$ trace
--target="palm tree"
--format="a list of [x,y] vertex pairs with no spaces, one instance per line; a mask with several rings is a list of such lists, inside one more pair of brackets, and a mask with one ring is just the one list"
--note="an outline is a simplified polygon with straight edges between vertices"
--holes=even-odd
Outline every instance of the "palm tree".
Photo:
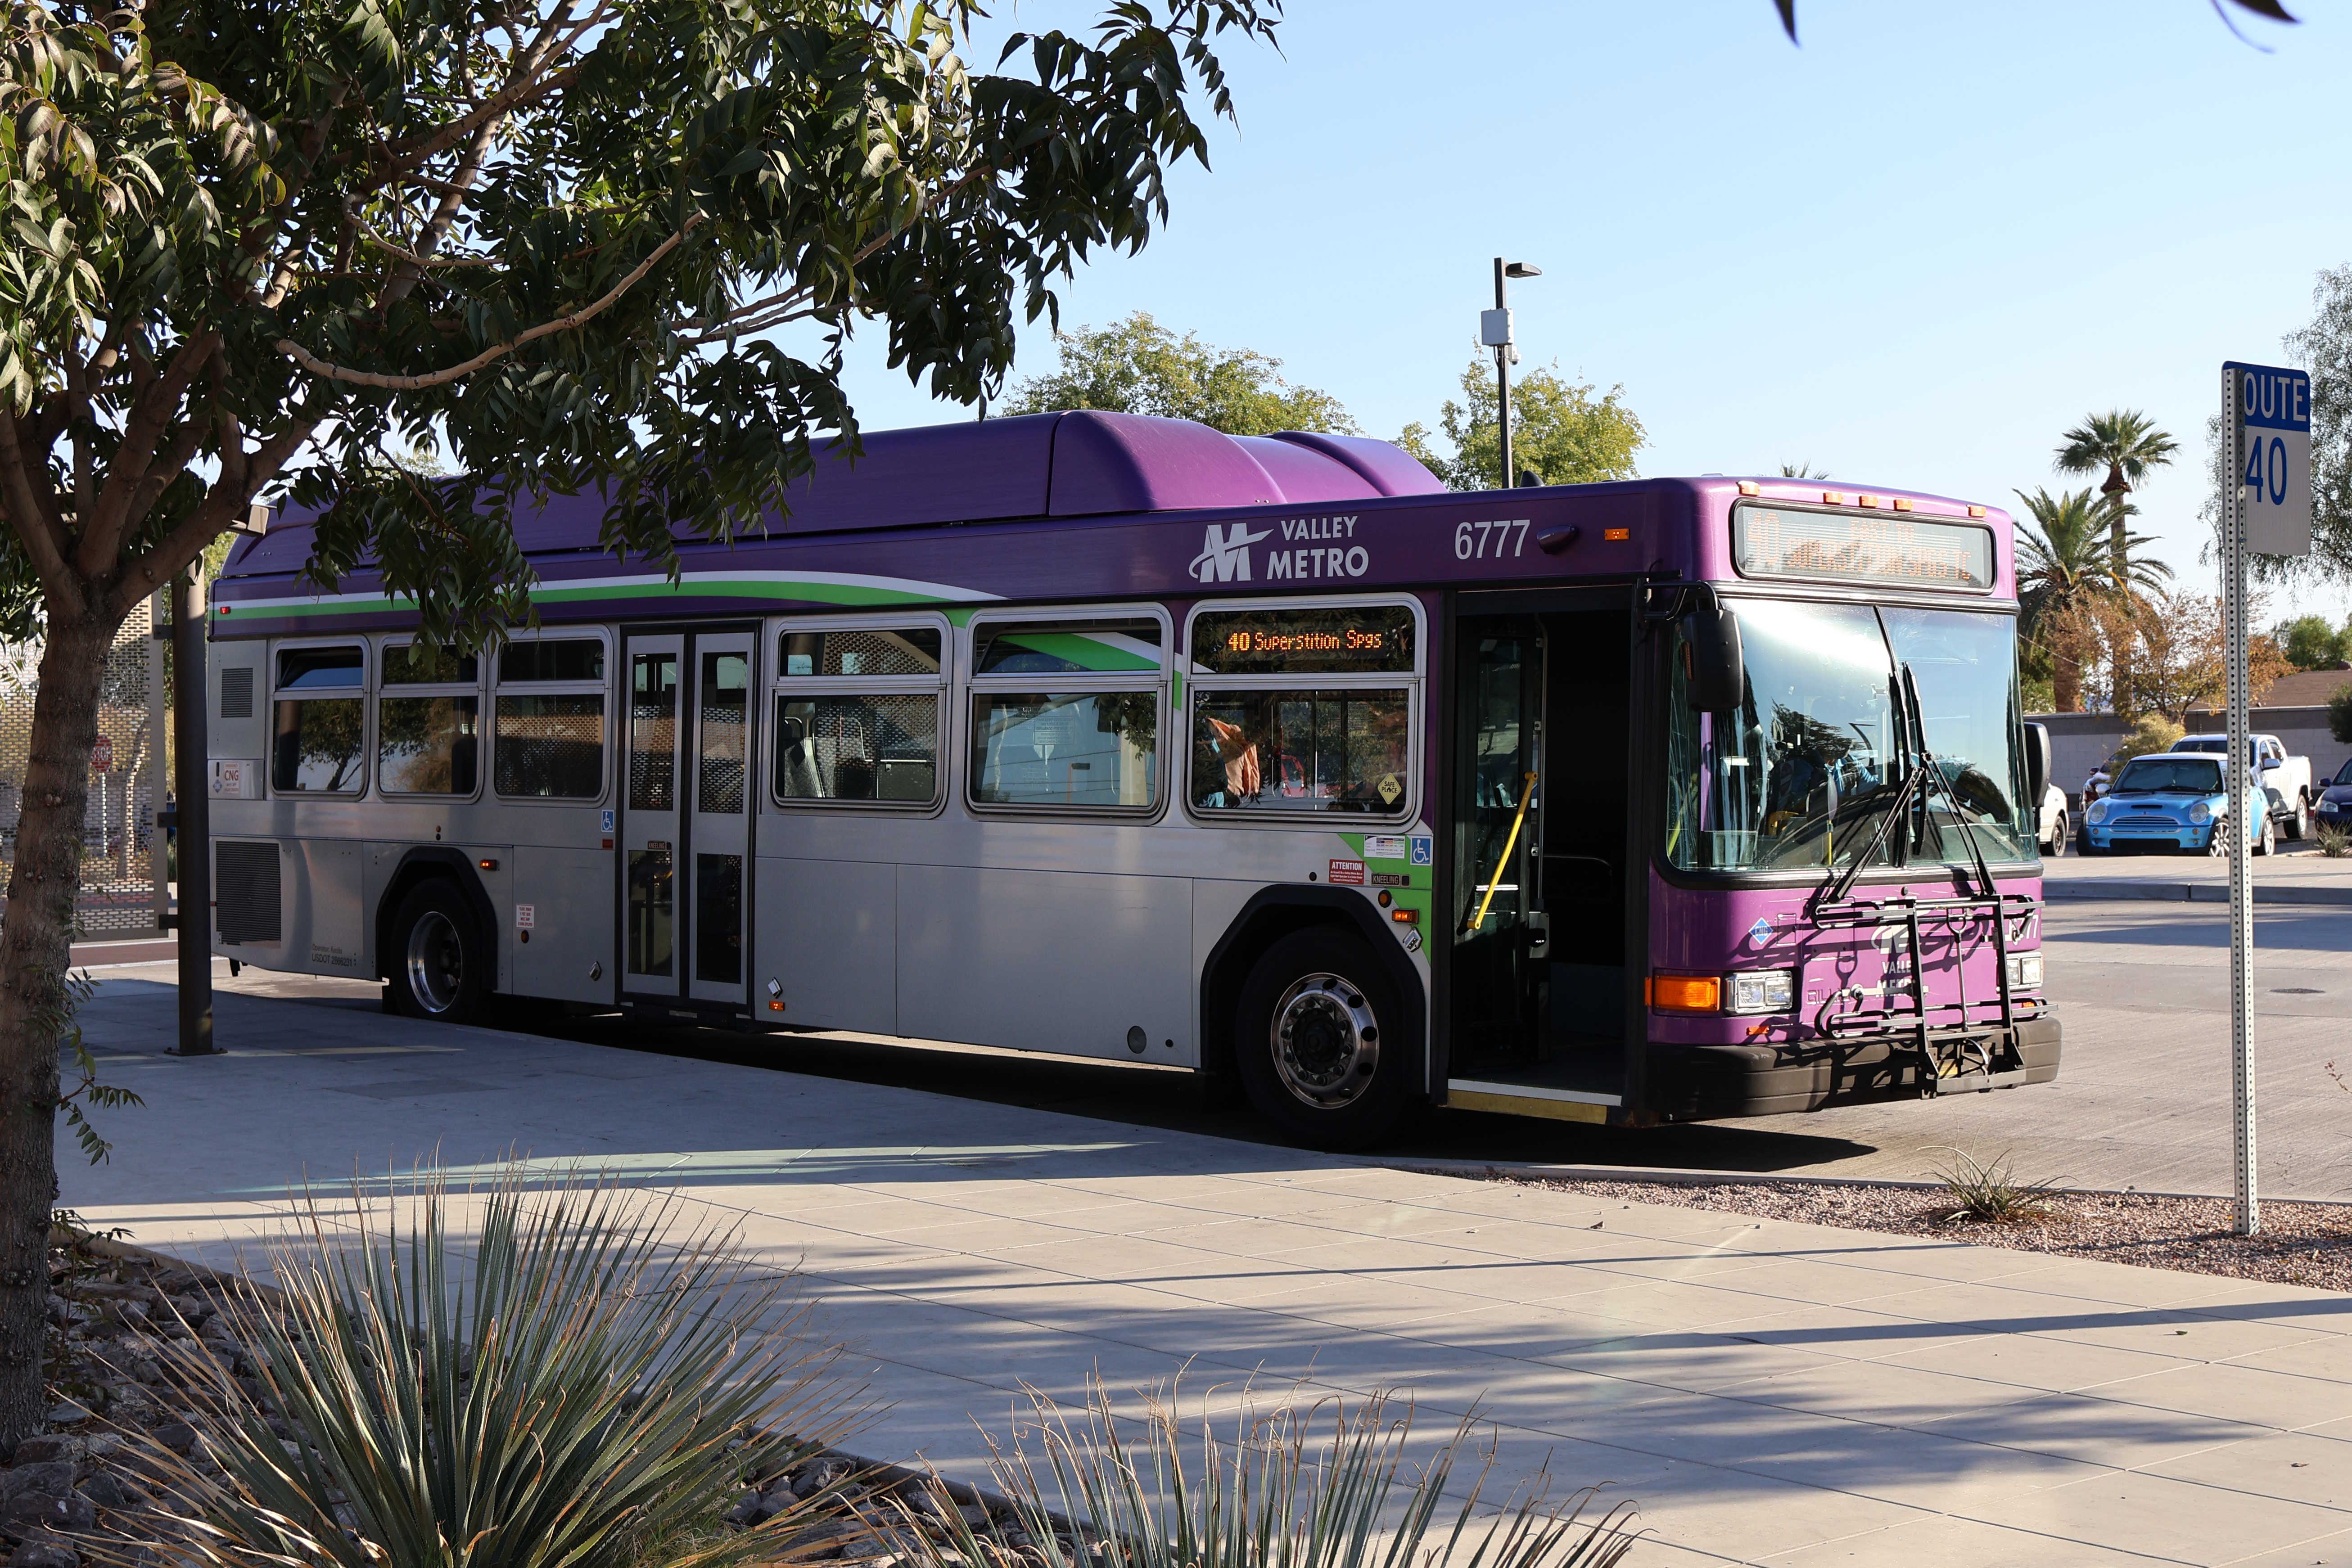
[[1785,478],[1823,480],[1832,476],[1825,471],[1814,469],[1809,461],[1795,464],[1782,464],[1780,470],[1780,476]]
[[2054,464],[2059,472],[2075,475],[2107,474],[2099,489],[2108,504],[2109,545],[2115,579],[2121,580],[2128,574],[2126,497],[2153,468],[2170,464],[2179,444],[2139,411],[2115,410],[2105,414],[2090,416],[2084,423],[2063,434]]
[[[2017,524],[2018,575],[2021,595],[2030,607],[2033,635],[2051,653],[2053,703],[2059,712],[2079,712],[2082,660],[2074,612],[2101,594],[2116,594],[2126,600],[2158,589],[2171,578],[2170,569],[2158,560],[2132,559],[2131,552],[2152,542],[2146,535],[2124,534],[2121,575],[2109,542],[2100,538],[2112,505],[2097,502],[2088,488],[2053,497],[2045,488],[2033,493],[2017,492],[2032,521]],[[2137,511],[2126,503],[2120,508],[2126,518]],[[2045,630],[2060,635],[2044,639]]]

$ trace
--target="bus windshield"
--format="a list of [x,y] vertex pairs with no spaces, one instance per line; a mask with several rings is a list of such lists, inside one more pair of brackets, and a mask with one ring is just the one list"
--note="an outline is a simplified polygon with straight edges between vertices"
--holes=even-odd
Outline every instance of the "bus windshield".
[[[1686,702],[1687,666],[1677,646],[1670,693],[1667,857],[1677,869],[1721,872],[1844,868],[1867,852],[1871,862],[2030,859],[2034,832],[2021,804],[2024,790],[2011,619],[1994,613],[1741,600],[1736,601],[1746,665],[1745,697],[1735,714],[1696,714]],[[1911,761],[1898,720],[1899,670],[1907,664],[1917,685],[1926,743],[1939,772],[1903,822],[1875,832]]]

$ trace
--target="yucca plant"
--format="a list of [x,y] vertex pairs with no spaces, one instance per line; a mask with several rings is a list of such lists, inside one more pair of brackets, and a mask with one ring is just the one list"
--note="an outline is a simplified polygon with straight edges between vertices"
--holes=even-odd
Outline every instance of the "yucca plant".
[[[265,1410],[194,1341],[179,1342],[180,1372],[205,1388],[200,1441],[218,1468],[151,1452],[188,1506],[165,1552],[190,1568],[718,1568],[777,1554],[782,1538],[840,1504],[821,1493],[752,1531],[713,1528],[746,1479],[772,1476],[803,1452],[838,1440],[856,1411],[858,1394],[837,1375],[835,1354],[813,1340],[793,1281],[746,1254],[724,1225],[688,1222],[681,1202],[575,1176],[540,1188],[518,1167],[478,1193],[455,1192],[432,1177],[338,1208],[307,1198],[294,1238],[272,1244],[223,1313],[254,1364]],[[456,1231],[465,1218],[476,1221],[469,1245]],[[281,1441],[272,1412],[295,1434]]]
[[2054,1195],[2054,1183],[2049,1179],[2026,1181],[2015,1176],[2007,1153],[1987,1163],[1959,1149],[1948,1150],[1953,1158],[1937,1172],[1951,1207],[1944,1218],[1950,1223],[2017,1224],[2045,1218]]
[[974,1527],[933,1477],[928,1512],[945,1526],[915,1518],[915,1505],[893,1500],[905,1528],[899,1546],[923,1568],[1029,1563],[1035,1568],[1610,1568],[1632,1550],[1633,1505],[1622,1501],[1592,1521],[1582,1517],[1597,1488],[1553,1500],[1548,1469],[1480,1517],[1496,1450],[1485,1445],[1478,1471],[1450,1511],[1445,1495],[1462,1457],[1476,1450],[1475,1419],[1466,1418],[1415,1474],[1404,1469],[1412,1414],[1379,1393],[1350,1408],[1336,1401],[1260,1409],[1245,1403],[1223,1438],[1204,1411],[1197,1438],[1187,1438],[1172,1396],[1147,1396],[1139,1419],[1122,1419],[1104,1385],[1094,1381],[1076,1418],[1045,1393],[1028,1391],[1034,1416],[1013,1432],[1009,1448],[991,1440],[993,1485],[1011,1504],[1012,1519]]

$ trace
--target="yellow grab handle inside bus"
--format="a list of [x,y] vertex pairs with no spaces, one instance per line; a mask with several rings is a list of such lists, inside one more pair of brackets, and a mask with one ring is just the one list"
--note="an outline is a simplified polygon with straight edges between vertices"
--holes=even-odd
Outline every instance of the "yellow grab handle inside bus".
[[[1530,772],[1525,775],[1522,797],[1515,814],[1513,822],[1493,875],[1497,880],[1516,844],[1538,777],[1537,773]],[[1496,886],[1496,880],[1490,879],[1485,896],[1472,920],[1465,929],[1475,932],[1482,924],[1490,907]]]

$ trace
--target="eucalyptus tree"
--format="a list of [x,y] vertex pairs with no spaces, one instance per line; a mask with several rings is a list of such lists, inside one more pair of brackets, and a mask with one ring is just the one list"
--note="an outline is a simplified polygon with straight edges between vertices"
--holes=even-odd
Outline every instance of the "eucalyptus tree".
[[2112,571],[2119,580],[2128,572],[2126,497],[2153,468],[2168,465],[2178,450],[2178,442],[2138,411],[2117,410],[2089,417],[2080,425],[2063,434],[2054,465],[2063,474],[2087,475],[2106,472],[2099,489],[2105,501]]
[[[363,569],[415,602],[428,640],[478,641],[529,613],[530,576],[510,527],[517,512],[556,492],[602,496],[602,544],[674,569],[672,525],[721,538],[761,525],[824,440],[856,438],[841,380],[845,340],[863,327],[885,337],[889,363],[939,394],[972,402],[1003,379],[1018,324],[1055,315],[1058,285],[1091,253],[1139,248],[1165,219],[1171,167],[1206,155],[1206,125],[1233,110],[1217,49],[1272,37],[1279,0],[1109,0],[1084,32],[1009,32],[991,64],[964,58],[988,18],[967,0],[11,0],[0,30],[0,163],[12,231],[0,267],[0,580],[37,603],[47,643],[0,950],[0,1452],[37,1424],[58,1034],[100,668],[118,627],[262,497],[322,508],[310,576],[324,585]],[[455,474],[433,478],[391,453],[446,452]]]

